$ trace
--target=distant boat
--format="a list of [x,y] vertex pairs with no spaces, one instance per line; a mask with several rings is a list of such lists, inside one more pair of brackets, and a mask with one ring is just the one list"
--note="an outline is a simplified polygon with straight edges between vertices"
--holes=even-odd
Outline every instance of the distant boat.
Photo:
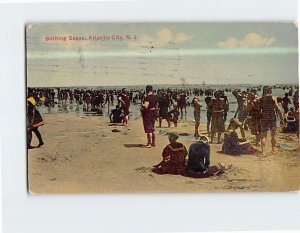
[[181,89],[185,89],[186,87],[186,85],[183,81],[181,84]]
[[204,82],[203,80],[202,85],[206,85],[205,80]]

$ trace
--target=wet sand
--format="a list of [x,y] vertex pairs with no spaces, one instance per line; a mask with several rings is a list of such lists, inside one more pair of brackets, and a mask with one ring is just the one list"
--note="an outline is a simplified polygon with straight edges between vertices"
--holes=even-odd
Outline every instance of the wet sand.
[[[267,140],[267,157],[261,157],[260,153],[253,155],[231,156],[218,153],[221,149],[222,144],[211,144],[211,164],[222,163],[233,166],[222,175],[203,179],[190,178],[177,175],[158,175],[150,171],[151,167],[161,161],[161,152],[168,143],[168,139],[164,132],[173,131],[184,133],[193,134],[194,123],[190,121],[179,122],[178,127],[166,128],[167,123],[163,121],[163,128],[156,128],[157,140],[156,147],[149,149],[140,147],[147,142],[141,119],[130,119],[128,127],[111,125],[106,117],[88,116],[77,116],[65,114],[43,114],[45,125],[39,128],[44,140],[45,145],[39,148],[35,148],[28,151],[28,169],[29,191],[33,193],[148,193],[175,192],[179,193],[192,192],[263,192],[270,191],[274,192],[297,191],[300,186],[300,166],[299,141],[295,134],[289,136],[281,133],[277,133],[278,148],[276,153],[270,154],[270,134]],[[186,137],[182,136],[178,139],[188,148],[193,141],[193,137]],[[34,133],[32,145],[38,144]],[[206,125],[201,125],[200,130],[205,133]],[[111,132],[114,128],[121,132]],[[246,136],[250,136],[250,132],[246,130]]]

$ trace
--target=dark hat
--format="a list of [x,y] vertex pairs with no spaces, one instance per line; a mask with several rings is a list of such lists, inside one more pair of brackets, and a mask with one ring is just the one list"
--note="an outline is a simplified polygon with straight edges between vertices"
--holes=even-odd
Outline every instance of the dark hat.
[[174,132],[169,132],[168,134],[169,138],[176,140],[179,138],[178,134]]
[[221,91],[220,90],[216,90],[214,93],[214,95],[215,99],[217,95],[221,96]]

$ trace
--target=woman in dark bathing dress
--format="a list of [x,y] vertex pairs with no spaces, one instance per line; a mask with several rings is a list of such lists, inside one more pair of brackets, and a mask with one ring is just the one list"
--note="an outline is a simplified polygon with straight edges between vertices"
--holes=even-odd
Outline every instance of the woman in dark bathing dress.
[[147,143],[146,148],[150,148],[155,145],[155,128],[154,128],[156,117],[157,98],[154,96],[152,91],[153,89],[151,85],[147,85],[149,86],[146,86],[146,93],[147,95],[144,100],[142,104],[142,109],[141,109],[143,121],[144,130],[147,135]]

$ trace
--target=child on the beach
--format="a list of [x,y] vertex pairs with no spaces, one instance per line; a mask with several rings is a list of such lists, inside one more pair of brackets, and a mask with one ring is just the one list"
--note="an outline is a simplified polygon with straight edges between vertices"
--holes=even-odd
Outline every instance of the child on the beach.
[[124,115],[123,117],[122,111],[119,106],[120,105],[116,105],[116,108],[112,110],[109,116],[111,124],[112,123],[121,123],[123,119]]
[[[168,112],[168,122],[172,122],[173,123],[176,128],[177,126],[178,118],[180,114],[179,109],[178,111],[178,107],[177,105],[173,105],[173,109],[172,110]],[[170,123],[169,126],[170,128]]]

